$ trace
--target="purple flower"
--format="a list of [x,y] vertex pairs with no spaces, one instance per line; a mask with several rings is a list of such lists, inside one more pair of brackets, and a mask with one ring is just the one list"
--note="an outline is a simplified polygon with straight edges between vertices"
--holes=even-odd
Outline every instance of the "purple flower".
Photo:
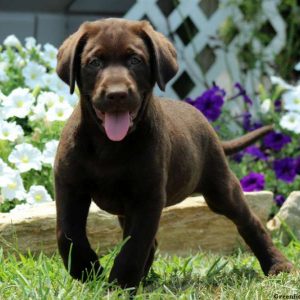
[[188,103],[189,104],[193,105],[194,104],[194,100],[188,97],[188,99],[187,97],[184,101]]
[[296,173],[300,175],[300,157],[299,157],[295,159],[295,169]]
[[249,96],[247,95],[246,91],[243,86],[239,83],[235,83],[234,87],[238,89],[239,92],[238,93],[234,98],[239,97],[237,96],[242,96],[245,103],[250,104],[248,105],[252,105],[253,103]]
[[251,191],[260,191],[264,189],[265,181],[264,175],[259,173],[250,172],[247,176],[243,177],[240,181],[244,191],[250,192]]
[[285,199],[283,195],[278,194],[278,195],[275,196],[274,200],[277,205],[278,206],[282,206],[282,205],[285,201]]
[[253,123],[251,130],[254,130],[259,128],[262,127],[262,123],[258,121],[257,121]]
[[296,173],[295,162],[293,158],[286,158],[282,159],[279,159],[274,161],[273,167],[277,178],[288,183],[292,183],[294,180],[296,176]]
[[265,146],[270,149],[277,151],[279,151],[287,144],[291,142],[291,138],[289,136],[278,132],[272,131],[265,136],[263,140]]
[[243,126],[244,130],[249,131],[251,131],[259,128],[262,127],[262,123],[258,121],[256,121],[252,123],[252,116],[250,112],[247,111],[242,114],[243,120]]
[[274,104],[275,110],[276,112],[280,112],[282,109],[282,101],[280,99],[276,99],[278,100],[275,100]]
[[190,99],[189,98],[187,102],[191,104],[198,109],[206,116],[208,120],[213,121],[217,120],[221,113],[222,105],[223,107],[224,101],[225,91],[221,89],[218,86],[214,86],[206,91],[200,96],[196,98],[194,102],[191,103]]
[[245,112],[244,114],[243,112],[243,126],[244,130],[249,131],[251,131],[252,126],[251,123],[251,114],[249,112]]
[[266,161],[267,159],[267,155],[258,148],[259,147],[254,146],[250,146],[245,149],[245,153],[249,154],[254,157],[260,160]]
[[235,162],[240,163],[242,160],[244,155],[243,151],[241,151],[232,155],[232,158]]

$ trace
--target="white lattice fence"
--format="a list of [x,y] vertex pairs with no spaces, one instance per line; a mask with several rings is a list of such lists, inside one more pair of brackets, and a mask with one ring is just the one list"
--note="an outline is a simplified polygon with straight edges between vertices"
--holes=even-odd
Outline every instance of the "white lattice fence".
[[[242,73],[238,58],[239,51],[246,51],[246,46],[252,36],[248,35],[254,27],[273,33],[267,45],[258,39],[254,39],[255,50],[261,55],[264,62],[271,62],[276,54],[280,52],[285,45],[286,37],[286,31],[285,24],[277,9],[280,0],[263,0],[261,18],[254,23],[246,22],[242,10],[236,5],[231,7],[226,5],[227,1],[209,0],[137,0],[124,17],[130,19],[148,19],[158,31],[162,32],[171,39],[177,48],[180,68],[175,78],[168,84],[165,95],[176,98],[194,97],[202,93],[206,87],[204,83],[211,84],[214,80],[222,86],[229,86],[240,80],[252,94],[255,90],[256,84],[260,79],[262,74],[261,67],[258,62],[255,70]],[[230,16],[239,26],[236,30],[236,34],[226,46],[217,38],[220,25]],[[269,74],[273,72],[272,68],[264,63],[265,71]]]

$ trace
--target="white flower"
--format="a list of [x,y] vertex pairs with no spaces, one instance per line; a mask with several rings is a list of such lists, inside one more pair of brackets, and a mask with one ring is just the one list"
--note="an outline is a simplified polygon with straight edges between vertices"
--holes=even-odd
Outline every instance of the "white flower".
[[282,78],[275,76],[271,76],[270,79],[272,84],[275,85],[279,85],[281,88],[286,89],[291,89],[295,88],[291,85],[285,82]]
[[4,110],[1,106],[2,103],[7,100],[7,98],[1,91],[0,89],[0,120],[6,119],[4,118],[6,117],[5,114]]
[[26,60],[27,61],[25,57],[25,59],[17,53],[15,55],[14,61],[14,65],[19,68],[23,68],[26,64]]
[[1,91],[0,89],[0,103],[4,101],[6,101],[7,98]]
[[2,108],[0,106],[0,119],[1,121],[5,119],[6,117],[4,114],[4,112]]
[[5,61],[5,62],[9,61],[9,59],[8,55],[6,51],[2,51],[1,53],[0,51],[0,59],[1,61]]
[[59,103],[60,102],[59,97],[58,95],[52,92],[41,92],[37,99],[38,104],[42,104],[49,109],[49,108],[53,107]]
[[52,45],[48,43],[44,45],[44,53],[42,54],[42,58],[51,66],[49,67],[56,68],[57,61],[57,57],[58,49],[56,48]]
[[28,37],[26,38],[25,39],[25,48],[29,50],[31,50],[35,48],[38,52],[39,51],[41,47],[42,46],[36,43],[36,39],[33,37]]
[[43,66],[35,62],[29,61],[22,71],[23,77],[24,75],[26,85],[31,88],[33,89],[37,86],[42,86],[43,84],[43,79],[42,81],[43,76],[46,72],[46,68]]
[[31,107],[34,103],[34,99],[33,95],[29,93],[29,89],[23,88],[18,88],[14,90],[13,90],[3,103],[4,108],[3,106],[4,113],[6,117],[7,118],[15,116],[20,118],[24,118],[25,117],[29,114]]
[[57,76],[57,80],[54,83],[56,84],[53,86],[53,90],[59,93],[64,94],[69,94],[70,92],[70,87],[63,81]]
[[23,204],[19,204],[15,206],[16,207],[12,209],[8,212],[11,213],[15,214],[18,213],[23,213],[24,211],[33,208],[31,207],[33,206],[28,203],[21,203]]
[[291,111],[296,111],[300,112],[300,86],[298,86],[282,94],[282,97],[285,109]]
[[49,88],[52,91],[56,92],[60,94],[69,94],[70,89],[68,85],[63,82],[58,76],[56,73],[49,73],[51,74],[46,74],[43,76],[43,80],[44,86]]
[[4,45],[8,47],[20,47],[21,45],[21,43],[18,38],[14,35],[11,35],[7,36],[3,42]]
[[300,71],[300,62],[298,62],[295,66],[294,68],[296,71]]
[[8,159],[10,162],[15,164],[17,168],[21,173],[26,172],[32,169],[39,170],[41,170],[41,163],[42,155],[39,149],[38,149],[27,143],[23,143],[16,146],[9,156]]
[[46,114],[46,119],[51,122],[56,121],[64,121],[68,119],[71,114],[73,110],[71,106],[65,102],[63,103],[59,103],[49,109]]
[[29,118],[31,121],[36,121],[44,119],[46,115],[46,112],[44,104],[40,103],[39,103],[31,109],[33,113]]
[[61,102],[65,101],[70,105],[73,107],[75,107],[79,100],[78,95],[75,93],[71,95],[69,92],[66,94],[61,94],[60,98],[59,96]]
[[47,191],[44,186],[38,185],[36,185],[31,186],[26,198],[27,203],[32,204],[38,204],[52,201],[52,199],[48,192]]
[[51,140],[45,144],[45,148],[43,152],[43,156],[42,160],[45,164],[49,164],[53,166],[56,153],[59,142],[60,141],[55,140]]
[[36,45],[36,39],[33,37],[26,37],[25,40],[25,48],[29,49],[29,50],[35,47]]
[[268,113],[271,107],[271,99],[266,99],[262,102],[261,107],[261,112],[264,114]]
[[23,200],[25,197],[26,193],[24,188],[22,179],[19,173],[17,172],[12,172],[14,173],[10,173],[7,177],[7,181],[6,185],[2,187],[2,196],[6,199],[10,200],[14,199]]
[[280,126],[285,129],[292,131],[298,134],[300,133],[300,115],[299,113],[291,112],[287,112],[282,118],[280,122]]
[[8,140],[12,142],[13,142],[20,137],[24,135],[24,133],[22,127],[14,122],[0,121],[0,140]]
[[2,187],[6,186],[9,182],[8,178],[10,174],[14,173],[16,171],[12,169],[0,158],[0,187]]
[[7,70],[8,64],[5,62],[0,62],[0,82],[3,82],[8,80],[9,78],[6,73],[6,68]]
[[54,73],[47,73],[43,75],[42,79],[44,87],[48,88],[52,90],[53,82],[56,78],[57,75]]

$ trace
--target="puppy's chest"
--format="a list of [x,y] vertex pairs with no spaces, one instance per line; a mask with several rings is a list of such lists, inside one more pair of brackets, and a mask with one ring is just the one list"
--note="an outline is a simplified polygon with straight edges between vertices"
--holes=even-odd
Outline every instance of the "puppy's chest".
[[132,155],[122,156],[106,157],[106,159],[102,159],[93,157],[89,165],[86,165],[86,172],[91,183],[91,196],[94,202],[102,209],[112,214],[123,215],[125,209],[134,199],[134,194],[136,194],[136,190],[140,183],[146,181],[149,176],[149,169],[147,166],[147,160],[142,159],[141,155],[138,155],[133,151]]
[[130,181],[126,175],[126,172],[123,167],[116,167],[112,166],[107,169],[99,166],[97,170],[94,170],[91,180],[92,184],[91,196],[94,202],[102,209],[110,213],[119,215],[123,215],[124,208],[126,203],[125,199],[128,198],[128,195],[131,188],[130,185]]
[[92,194],[92,199],[96,204],[98,207],[107,212],[116,215],[124,215],[124,204],[123,199],[122,199],[118,197],[106,197],[104,196],[100,193],[94,192],[96,193]]

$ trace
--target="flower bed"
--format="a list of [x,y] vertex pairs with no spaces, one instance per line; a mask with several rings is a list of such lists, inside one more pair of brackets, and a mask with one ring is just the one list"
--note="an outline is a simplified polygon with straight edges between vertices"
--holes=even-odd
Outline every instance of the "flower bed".
[[[293,86],[287,83],[279,77],[271,77],[270,80],[271,85],[268,91],[260,84],[258,95],[251,98],[239,82],[234,85],[234,91],[232,96],[227,96],[226,92],[215,84],[201,95],[195,99],[186,99],[186,101],[201,111],[211,123],[222,139],[229,139],[246,133],[268,124],[274,124],[274,130],[268,134],[259,142],[230,157],[230,165],[234,172],[239,178],[244,191],[252,191],[271,190],[274,194],[274,200],[277,206],[281,206],[289,194],[294,190],[298,190],[300,185],[300,149],[299,144],[300,122],[300,85]],[[295,69],[300,71],[299,62]]]
[[71,113],[78,100],[78,95],[69,95],[69,87],[60,80],[55,71],[57,50],[54,46],[46,43],[43,47],[36,42],[34,38],[26,38],[24,47],[15,36],[10,36],[5,39],[3,46],[0,46],[0,183],[2,199],[0,211],[8,211],[13,208],[17,210],[21,210],[30,205],[52,201],[53,197],[52,167],[60,133],[64,123]]
[[[6,212],[12,209],[21,210],[27,206],[52,201],[53,197],[53,190],[52,167],[60,133],[64,123],[71,113],[78,100],[78,94],[70,95],[68,86],[59,79],[55,72],[57,48],[49,44],[39,45],[33,37],[25,39],[24,45],[14,36],[8,36],[0,48],[0,186],[1,190],[0,211]],[[230,139],[266,124],[275,124],[275,130],[267,135],[261,142],[244,150],[230,158],[231,167],[240,180],[245,191],[259,191],[265,189],[274,191],[276,204],[281,205],[288,194],[300,186],[300,150],[298,141],[300,130],[300,86],[293,86],[276,77],[271,77],[271,88],[267,90],[262,86],[259,87],[259,93],[257,97],[250,97],[241,84],[235,83],[233,95],[228,97],[228,92],[215,85],[195,99],[186,99],[187,102],[201,110],[212,124],[222,139]]]

